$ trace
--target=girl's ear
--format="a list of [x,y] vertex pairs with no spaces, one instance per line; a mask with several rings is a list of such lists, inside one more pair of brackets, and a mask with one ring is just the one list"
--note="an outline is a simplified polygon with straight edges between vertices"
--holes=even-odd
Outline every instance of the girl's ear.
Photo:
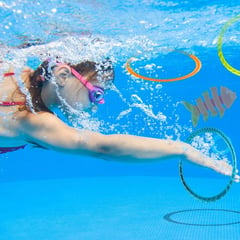
[[55,70],[55,75],[57,82],[60,86],[64,86],[66,84],[66,80],[71,76],[71,69],[68,65],[64,64],[63,65],[57,66]]

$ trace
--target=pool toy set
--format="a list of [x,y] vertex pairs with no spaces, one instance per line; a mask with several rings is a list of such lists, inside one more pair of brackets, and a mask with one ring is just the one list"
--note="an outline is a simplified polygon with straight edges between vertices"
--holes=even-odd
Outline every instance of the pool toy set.
[[[196,100],[196,104],[193,104],[186,101],[182,101],[182,103],[187,110],[191,113],[191,118],[193,126],[196,127],[198,124],[201,115],[203,116],[204,122],[208,120],[210,116],[214,117],[217,116],[223,117],[226,110],[230,108],[235,101],[237,97],[235,92],[228,88],[223,86],[218,87],[216,86],[202,93],[203,97],[198,97]],[[184,161],[180,160],[179,167],[180,178],[185,188],[189,193],[195,197],[200,200],[209,202],[218,200],[226,194],[230,188],[234,180],[235,175],[237,170],[237,163],[235,151],[233,146],[229,138],[220,130],[212,127],[202,128],[193,132],[185,141],[191,144],[194,137],[199,136],[202,134],[212,134],[223,140],[226,146],[227,150],[231,155],[232,171],[232,175],[229,181],[224,189],[220,193],[213,196],[202,196],[191,189],[187,183],[184,177],[183,170],[183,162]],[[138,73],[131,67],[131,62],[138,60],[135,58],[131,58],[127,60],[126,65],[126,70],[134,77],[149,81],[160,82],[170,82],[182,80],[192,77],[200,71],[201,67],[201,62],[199,58],[191,54],[182,51],[176,50],[171,51],[176,51],[188,56],[195,62],[195,67],[193,71],[183,76],[174,78],[164,79],[158,78],[154,78],[142,75]],[[223,52],[222,48],[223,42],[223,38],[226,31],[232,24],[240,20],[240,15],[238,15],[226,22],[224,26],[223,26],[219,35],[217,45],[218,55],[221,62],[226,69],[235,75],[240,76],[240,71],[229,64],[225,58]]]

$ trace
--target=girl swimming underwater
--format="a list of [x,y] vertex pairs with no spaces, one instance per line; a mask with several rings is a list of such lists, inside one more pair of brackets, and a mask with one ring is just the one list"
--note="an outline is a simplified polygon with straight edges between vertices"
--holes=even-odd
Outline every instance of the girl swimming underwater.
[[[0,115],[0,127],[1,153],[12,151],[22,148],[28,144],[33,144],[48,149],[67,153],[91,156],[110,160],[130,162],[142,162],[157,161],[172,157],[183,157],[189,161],[202,166],[210,168],[222,174],[232,176],[232,167],[225,161],[212,159],[204,155],[190,145],[186,143],[178,141],[159,139],[122,134],[115,134],[105,135],[97,132],[81,129],[77,129],[69,126],[54,114],[54,108],[60,105],[66,112],[69,106],[79,111],[90,111],[96,108],[98,104],[104,104],[104,91],[109,88],[114,78],[114,73],[111,62],[107,61],[103,64],[99,64],[89,61],[82,62],[76,65],[47,60],[42,63],[35,71],[27,67],[23,69],[20,77],[15,75],[14,68],[10,67],[8,71],[4,73],[3,79],[0,84],[0,111],[5,114]],[[31,105],[28,97],[18,85],[17,78],[21,78],[30,95]],[[239,177],[237,174],[234,181],[239,181]]]

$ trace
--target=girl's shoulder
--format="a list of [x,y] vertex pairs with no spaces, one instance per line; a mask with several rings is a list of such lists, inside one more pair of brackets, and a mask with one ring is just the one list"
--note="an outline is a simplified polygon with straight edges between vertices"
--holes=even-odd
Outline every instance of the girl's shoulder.
[[26,83],[24,84],[29,84],[29,80],[32,75],[34,71],[33,69],[27,66],[25,66],[22,71],[21,74],[21,79]]
[[33,69],[27,66],[24,66],[21,74],[22,76],[25,75],[30,75],[28,74],[32,75],[34,71]]

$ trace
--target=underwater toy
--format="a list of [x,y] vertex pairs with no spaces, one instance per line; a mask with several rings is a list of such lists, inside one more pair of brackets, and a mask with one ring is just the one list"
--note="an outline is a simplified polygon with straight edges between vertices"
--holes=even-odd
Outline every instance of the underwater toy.
[[236,93],[232,91],[225,87],[221,86],[220,89],[220,95],[218,95],[218,91],[216,86],[211,88],[210,89],[212,95],[211,99],[208,91],[203,92],[202,96],[203,94],[204,101],[200,98],[196,99],[197,104],[195,105],[192,104],[185,101],[182,102],[186,109],[190,111],[191,113],[192,123],[194,127],[197,126],[200,116],[201,115],[203,115],[203,118],[205,122],[209,117],[209,112],[210,112],[212,116],[216,116],[219,114],[221,118],[224,114],[226,109],[223,107],[229,108],[231,107],[236,98]]
[[177,50],[172,50],[188,56],[192,59],[193,59],[195,63],[195,67],[193,71],[188,74],[185,75],[180,77],[167,79],[161,79],[148,77],[141,75],[137,73],[132,69],[130,65],[132,61],[136,60],[136,59],[132,57],[133,58],[128,59],[126,63],[126,69],[129,73],[135,77],[145,80],[159,82],[167,82],[183,80],[189,78],[193,76],[197,73],[198,73],[201,68],[201,61],[195,56],[191,54],[189,54],[185,52]]
[[216,150],[216,146],[221,145],[218,141],[221,140],[225,143],[226,147],[227,148],[223,151],[230,154],[228,155],[232,158],[227,160],[232,163],[232,174],[225,188],[219,193],[213,196],[202,196],[193,191],[187,183],[184,177],[183,170],[183,164],[184,160],[180,160],[179,165],[179,173],[181,181],[187,191],[193,196],[198,199],[206,202],[210,202],[215,201],[223,197],[229,190],[234,180],[237,171],[237,165],[236,154],[233,146],[230,140],[223,132],[218,129],[214,128],[202,128],[198,130],[190,134],[190,135],[186,140],[187,143],[191,144],[194,140],[194,138],[199,136],[202,134],[211,134],[213,135],[213,139],[215,139],[212,147],[213,151],[220,152]]
[[224,57],[222,49],[223,36],[224,36],[226,30],[235,22],[240,20],[240,15],[239,15],[235,17],[226,22],[226,23],[221,30],[220,34],[218,38],[218,44],[217,42],[218,51],[218,55],[220,60],[225,68],[229,71],[236,75],[240,76],[240,70],[237,69],[233,67],[228,63]]

